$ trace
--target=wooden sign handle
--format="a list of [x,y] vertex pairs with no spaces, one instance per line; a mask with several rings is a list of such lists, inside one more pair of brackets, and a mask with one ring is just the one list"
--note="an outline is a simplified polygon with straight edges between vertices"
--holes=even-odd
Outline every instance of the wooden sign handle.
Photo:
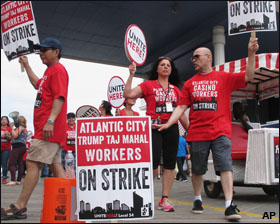
[[21,70],[21,72],[24,72],[24,67],[22,62],[20,62]]

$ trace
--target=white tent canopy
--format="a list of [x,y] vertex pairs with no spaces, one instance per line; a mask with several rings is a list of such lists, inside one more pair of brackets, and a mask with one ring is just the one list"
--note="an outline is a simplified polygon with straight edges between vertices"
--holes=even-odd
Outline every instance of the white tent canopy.
[[[275,96],[279,96],[279,53],[266,53],[260,54],[255,56],[256,63],[255,70],[255,77],[253,82],[248,83],[247,88],[242,88],[237,90],[232,93],[232,99],[241,98],[263,100]],[[220,71],[233,72],[237,72],[246,71],[246,65],[249,58],[244,58],[234,61],[228,62],[224,64],[215,66],[214,70]]]

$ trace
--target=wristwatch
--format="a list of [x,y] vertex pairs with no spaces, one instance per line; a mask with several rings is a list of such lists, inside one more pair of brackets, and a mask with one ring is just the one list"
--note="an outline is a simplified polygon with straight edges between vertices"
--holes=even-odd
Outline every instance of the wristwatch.
[[47,123],[50,124],[54,125],[54,121],[50,119],[49,120],[48,118]]

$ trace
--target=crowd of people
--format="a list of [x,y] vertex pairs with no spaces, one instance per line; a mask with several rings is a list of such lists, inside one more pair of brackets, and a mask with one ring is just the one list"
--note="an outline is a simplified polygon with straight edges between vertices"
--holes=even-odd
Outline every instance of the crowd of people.
[[[168,199],[175,178],[179,181],[184,182],[188,180],[183,167],[185,160],[191,160],[191,176],[194,194],[194,198],[192,212],[196,214],[204,213],[201,194],[202,176],[207,172],[207,162],[210,149],[212,150],[216,174],[220,175],[225,197],[225,218],[231,220],[239,220],[241,217],[236,206],[232,204],[233,190],[232,163],[230,154],[231,140],[230,98],[231,92],[244,86],[253,79],[255,63],[254,57],[258,47],[257,38],[250,38],[248,46],[248,62],[246,72],[234,73],[217,72],[212,70],[212,53],[208,48],[200,47],[195,50],[191,59],[197,74],[182,85],[177,69],[172,59],[168,57],[159,57],[153,64],[148,79],[132,89],[132,82],[136,69],[136,65],[133,61],[129,66],[129,76],[125,86],[123,95],[126,99],[123,109],[117,109],[115,116],[140,116],[132,108],[137,98],[143,98],[146,102],[146,115],[151,117],[152,136],[153,178],[158,177],[158,167],[162,166],[163,171],[162,184],[162,194],[157,206],[161,210],[168,212],[175,212],[175,205]],[[67,114],[68,76],[67,70],[59,61],[62,54],[62,46],[59,40],[52,38],[47,38],[33,48],[39,49],[42,62],[47,68],[42,78],[38,78],[29,64],[27,56],[20,56],[19,60],[23,65],[27,73],[30,82],[37,91],[37,95],[34,110],[34,136],[26,158],[26,166],[27,170],[20,195],[17,201],[6,208],[1,208],[1,219],[23,219],[27,217],[27,204],[37,182],[42,164],[46,164],[54,177],[60,177],[65,178],[65,155],[68,150],[72,151],[75,157],[75,114],[71,112]],[[26,151],[26,119],[19,115],[17,124],[10,122],[7,116],[2,116],[1,121],[1,164],[3,172],[2,183],[9,185],[20,184],[23,173],[23,157]],[[210,83],[215,86],[216,91],[211,97],[211,107],[203,108],[199,102],[206,103],[204,95],[200,95],[195,88],[204,83]],[[99,108],[102,117],[112,117],[112,105],[107,101],[103,100]],[[185,137],[179,136],[178,119],[185,130]],[[8,169],[11,173],[11,181],[6,184]],[[189,120],[184,111],[190,107]],[[175,173],[176,163],[178,168],[178,174]],[[19,171],[16,179],[16,169]]]

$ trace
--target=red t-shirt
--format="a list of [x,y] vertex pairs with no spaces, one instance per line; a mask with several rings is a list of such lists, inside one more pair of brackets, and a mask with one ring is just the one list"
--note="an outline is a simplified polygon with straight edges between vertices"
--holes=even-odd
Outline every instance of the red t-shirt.
[[73,128],[71,128],[67,123],[66,128],[66,136],[65,141],[63,145],[63,149],[66,151],[70,150],[71,151],[75,152],[75,134],[76,126],[75,124]]
[[[125,111],[125,109],[121,109],[123,110],[120,110],[120,116],[128,116]],[[133,116],[139,116],[140,114],[138,112],[134,111],[133,112]]]
[[162,122],[162,123],[166,123],[170,117],[173,111],[167,112],[166,102],[172,104],[173,110],[174,112],[174,110],[178,104],[181,94],[180,89],[176,86],[173,85],[169,83],[169,94],[167,89],[165,92],[157,80],[149,80],[144,82],[139,85],[141,88],[144,95],[143,99],[144,98],[147,104],[146,115],[151,117],[151,119],[155,119],[160,118]]
[[6,129],[2,128],[1,129],[1,151],[7,150],[11,150],[11,140],[7,140],[6,135],[6,131],[10,132],[11,134],[12,130],[11,127],[7,126]]
[[34,109],[34,127],[35,131],[33,138],[42,139],[42,130],[48,119],[53,105],[54,99],[58,99],[60,97],[64,97],[64,102],[61,111],[57,117],[55,121],[54,128],[54,134],[52,138],[48,139],[48,141],[61,144],[65,141],[66,128],[65,124],[67,115],[67,104],[68,84],[69,80],[67,71],[62,64],[58,63],[49,67],[48,67],[44,74],[42,78],[38,80],[36,87],[38,89]]
[[213,140],[221,136],[226,136],[231,138],[231,119],[230,100],[232,91],[237,89],[246,87],[245,78],[245,72],[237,73],[232,73],[213,71],[211,73],[203,75],[204,74],[197,74],[187,81],[185,83],[182,90],[182,95],[179,105],[187,105],[190,109],[189,117],[190,123],[188,131],[187,141],[198,141]]

